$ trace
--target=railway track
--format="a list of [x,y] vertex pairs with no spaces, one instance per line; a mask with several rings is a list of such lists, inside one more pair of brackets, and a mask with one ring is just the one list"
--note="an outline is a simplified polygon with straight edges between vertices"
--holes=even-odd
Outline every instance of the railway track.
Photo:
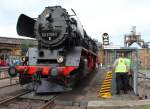
[[0,89],[9,87],[17,85],[19,85],[19,83],[13,83],[15,84],[4,85],[6,86],[1,86]]
[[0,102],[4,101],[5,100],[10,98],[11,97],[13,96],[4,96],[6,97],[2,96],[4,97],[0,97]]
[[55,95],[54,97],[44,104],[37,109],[45,109],[52,108],[54,106],[55,102],[55,99],[59,96]]
[[23,95],[30,92],[31,91],[26,91],[22,93],[15,96],[3,97],[5,98],[1,99],[0,104],[0,106],[4,104],[9,103],[9,102],[14,100]]
[[48,109],[53,107],[54,106],[54,102],[58,95],[52,95],[49,100],[32,99],[24,98],[20,98],[23,96],[27,94],[27,93],[31,93],[28,91],[26,91],[22,93],[15,96],[10,96],[4,97],[0,99],[0,108],[7,109],[11,109],[9,108],[14,109]]

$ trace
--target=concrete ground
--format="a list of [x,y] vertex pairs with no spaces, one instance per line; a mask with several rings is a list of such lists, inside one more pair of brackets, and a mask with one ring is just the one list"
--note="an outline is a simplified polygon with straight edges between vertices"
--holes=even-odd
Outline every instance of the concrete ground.
[[147,108],[150,109],[150,100],[110,100],[106,101],[89,101],[88,104],[87,109],[143,109]]
[[[92,74],[80,83],[78,87],[76,87],[73,91],[65,93],[59,96],[56,101],[55,100],[56,105],[54,109],[60,109],[58,108],[65,109],[150,109],[150,101],[148,100],[139,100],[139,97],[135,95],[133,91],[129,91],[128,94],[124,94],[122,93],[119,95],[113,95],[112,98],[108,99],[100,98],[99,95],[99,91],[103,81],[105,77],[106,71],[105,69],[101,69],[95,73]],[[140,87],[139,88],[140,90]]]

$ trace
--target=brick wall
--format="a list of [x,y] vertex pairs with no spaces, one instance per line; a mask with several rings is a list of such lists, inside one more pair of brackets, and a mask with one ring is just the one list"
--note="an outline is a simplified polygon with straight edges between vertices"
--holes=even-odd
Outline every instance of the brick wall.
[[141,68],[144,69],[150,69],[150,48],[146,48],[144,49],[140,49],[139,52],[139,56],[141,63]]

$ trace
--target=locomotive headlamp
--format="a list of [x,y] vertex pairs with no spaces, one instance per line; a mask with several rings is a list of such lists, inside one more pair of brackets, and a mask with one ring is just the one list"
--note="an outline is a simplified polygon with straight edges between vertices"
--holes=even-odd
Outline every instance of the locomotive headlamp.
[[49,13],[47,9],[45,10],[44,10],[43,14],[47,19],[49,17]]
[[24,56],[22,57],[21,58],[21,62],[25,62],[25,60],[26,60]]
[[24,56],[21,57],[21,62],[25,62],[26,61],[26,57]]
[[28,57],[24,56],[22,58],[21,56],[21,61],[23,65],[27,65],[28,59]]
[[62,63],[64,61],[64,57],[62,56],[58,56],[57,58],[57,62],[60,63]]

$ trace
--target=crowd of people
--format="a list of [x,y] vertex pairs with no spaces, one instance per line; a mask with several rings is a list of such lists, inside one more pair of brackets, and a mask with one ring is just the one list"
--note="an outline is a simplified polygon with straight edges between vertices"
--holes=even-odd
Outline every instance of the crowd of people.
[[13,59],[9,60],[7,59],[3,60],[5,59],[0,59],[0,66],[3,67],[10,66],[19,65],[21,63],[20,59]]

